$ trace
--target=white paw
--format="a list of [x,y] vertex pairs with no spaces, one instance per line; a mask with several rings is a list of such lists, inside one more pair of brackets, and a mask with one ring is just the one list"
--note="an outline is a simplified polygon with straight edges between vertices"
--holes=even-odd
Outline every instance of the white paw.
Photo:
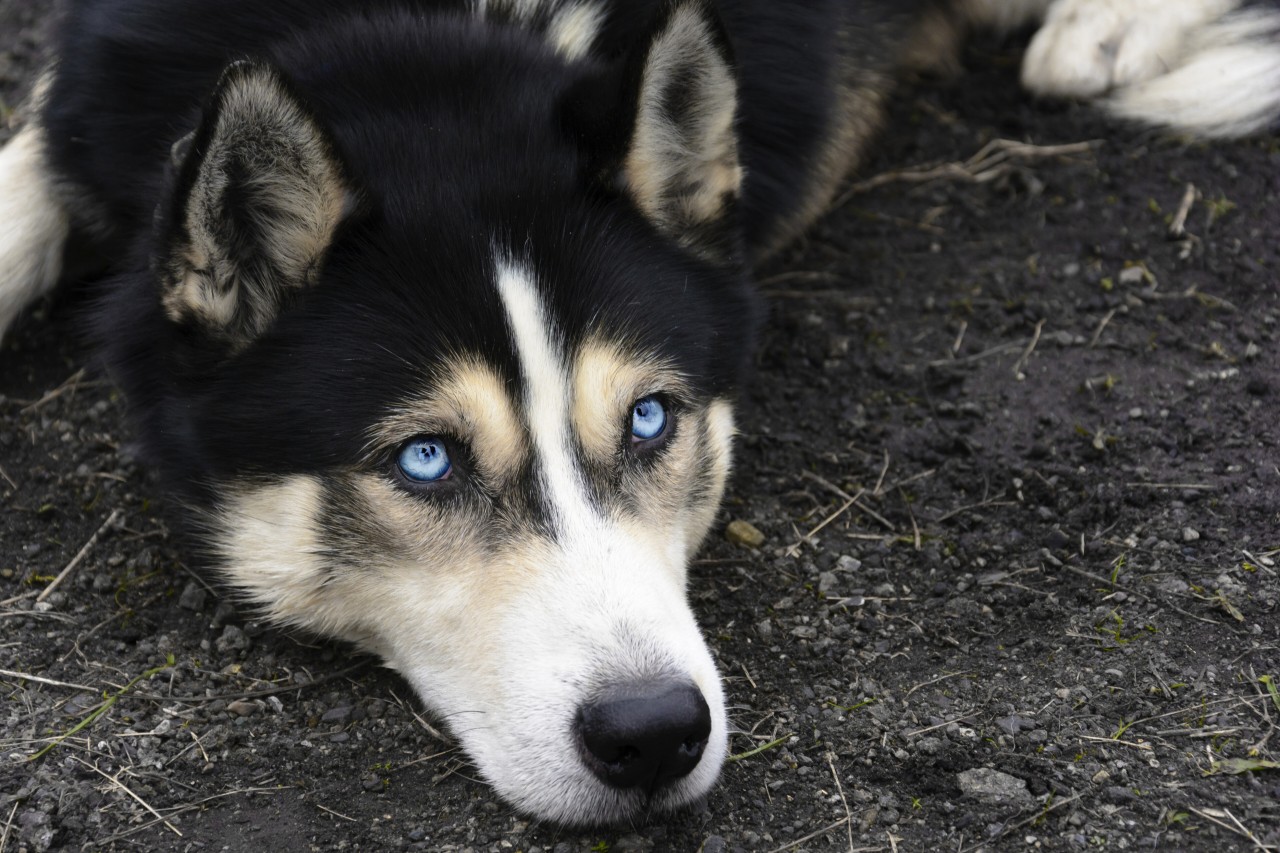
[[12,323],[28,304],[54,287],[60,277],[62,253],[68,234],[68,217],[57,199],[43,164],[38,130],[28,126],[0,149],[0,341]]
[[1022,67],[1022,84],[1032,93],[1049,96],[1095,98],[1115,89],[1157,78],[1179,65],[1191,40],[1200,28],[1238,7],[1240,0],[1056,0],[1027,50]]

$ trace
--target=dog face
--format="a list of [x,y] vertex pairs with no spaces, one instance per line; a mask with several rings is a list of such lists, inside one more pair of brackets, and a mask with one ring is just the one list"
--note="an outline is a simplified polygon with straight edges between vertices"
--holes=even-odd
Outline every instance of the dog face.
[[[613,66],[567,64],[553,53],[471,46],[473,24],[458,22],[439,51],[409,44],[411,55],[463,66],[423,69],[424,90],[396,112],[351,113],[348,85],[287,76],[277,67],[330,68],[341,60],[341,45],[311,46],[326,62],[241,63],[227,69],[197,130],[174,147],[174,177],[152,252],[154,339],[166,347],[166,393],[137,389],[166,468],[195,487],[209,548],[231,582],[276,620],[352,641],[383,656],[448,724],[493,787],[526,812],[564,823],[615,821],[688,803],[711,787],[727,749],[724,701],[716,670],[685,597],[686,566],[713,519],[730,468],[734,395],[750,345],[754,312],[737,252],[733,212],[741,177],[736,156],[733,77],[719,31],[699,2],[669,7],[637,53]],[[490,70],[461,86],[457,78],[476,67]]]

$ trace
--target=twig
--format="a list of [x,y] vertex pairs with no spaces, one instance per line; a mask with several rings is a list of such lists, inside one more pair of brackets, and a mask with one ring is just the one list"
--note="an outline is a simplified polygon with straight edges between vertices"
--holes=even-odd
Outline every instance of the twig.
[[84,558],[96,543],[104,531],[115,523],[122,514],[120,508],[115,508],[108,517],[70,561],[36,598],[37,603],[44,601],[63,581],[76,567]]
[[938,359],[927,362],[928,367],[940,367],[953,366],[976,362],[1017,349],[1021,346],[1018,342],[1007,342],[969,356]]
[[1014,376],[1019,380],[1023,380],[1026,378],[1023,370],[1037,345],[1046,320],[1042,319],[1037,322],[1031,339],[1019,359],[1015,364],[1013,370]]
[[995,139],[983,146],[979,151],[963,162],[952,162],[917,168],[885,172],[849,186],[833,205],[832,209],[839,208],[855,196],[893,182],[921,183],[942,179],[949,179],[972,183],[985,183],[1007,174],[1012,167],[1008,161],[1012,159],[1031,159],[1087,153],[1099,144],[1100,139],[1062,145],[1040,146],[1004,139]]
[[882,494],[882,488],[884,480],[890,465],[890,456],[888,450],[885,448],[883,465],[878,477],[875,488],[871,491],[873,495],[878,496]]
[[834,756],[829,750],[826,755],[828,765],[846,813],[846,827],[848,834],[848,848],[851,853],[854,849],[852,829],[852,814],[840,780],[834,765]]
[[793,558],[802,545],[848,510],[865,491],[860,489],[857,496],[848,498],[841,506],[813,528],[788,549],[787,556]]
[[1017,505],[1017,501],[1000,501],[992,499],[972,504],[962,506],[950,511],[935,519],[934,523],[940,523],[962,513],[990,506],[1013,506]]
[[13,825],[13,819],[20,801],[15,797],[12,808],[5,824],[3,832],[0,836],[0,853],[6,849],[7,841]]
[[1104,316],[1095,330],[1088,343],[1087,348],[1093,349],[1097,344],[1104,330],[1117,312],[1118,308],[1111,308]]
[[896,527],[888,520],[877,512],[873,510],[860,500],[854,502],[854,505],[877,521],[891,532],[896,533]]
[[920,530],[910,506],[909,502],[904,491],[899,486],[898,490],[899,494],[902,499],[912,525],[914,540],[914,550],[920,551],[922,547],[922,540]]
[[[850,817],[845,817],[823,828],[773,849],[768,853],[782,853],[792,850],[809,841],[832,830],[849,821]],[[882,847],[873,847],[855,848],[849,847],[850,853],[874,853],[885,849]]]
[[1188,805],[1190,811],[1235,834],[1241,835],[1250,841],[1257,849],[1262,850],[1275,849],[1262,844],[1254,834],[1246,828],[1227,810],[1222,810],[1222,814],[1224,814],[1232,820],[1234,826],[1218,819],[1213,815],[1203,810]]
[[1168,233],[1171,238],[1180,239],[1186,235],[1185,225],[1189,212],[1197,197],[1198,193],[1194,184],[1188,183],[1178,208],[1168,228]]
[[960,350],[968,327],[968,322],[961,319],[958,331],[950,350],[950,354],[952,358],[958,356]]
[[85,368],[81,368],[56,388],[46,393],[42,397],[20,409],[20,414],[26,414],[39,408],[70,390],[74,390],[86,374]]
[[945,680],[955,677],[967,676],[975,678],[975,674],[971,672],[954,672],[942,675],[915,685],[906,692],[903,698],[908,697],[917,690],[923,687]]
[[321,810],[344,820],[351,822],[357,822],[357,819],[348,816],[340,813],[321,804],[315,803],[316,806]]
[[1207,491],[1214,490],[1218,487],[1212,484],[1194,483],[1163,483],[1141,482],[1128,482],[1123,485],[1129,488],[1146,488],[1164,490],[1202,490]]
[[0,677],[7,677],[30,681],[51,686],[62,687],[95,693],[97,692],[97,688],[78,684],[59,681],[25,673],[4,669],[0,669]]
[[17,484],[2,466],[0,466],[0,477],[7,481],[15,491],[19,488]]
[[822,486],[843,500],[852,500],[851,496],[847,492],[837,485],[823,477],[807,469],[801,469],[799,473],[803,477],[809,479]]
[[[204,804],[214,800],[244,794],[267,793],[277,793],[281,788],[257,788],[235,789],[217,794],[167,810],[167,817],[174,817],[187,812],[201,809]],[[95,840],[95,844],[99,847],[106,847],[118,840],[145,830],[164,820],[164,818],[149,821],[119,832],[109,837]]]
[[183,833],[174,826],[171,822],[160,815],[154,808],[118,779],[118,776],[110,776],[95,765],[85,761],[76,756],[72,756],[76,761],[94,771],[118,787],[159,820],[169,829],[179,837],[183,837]]

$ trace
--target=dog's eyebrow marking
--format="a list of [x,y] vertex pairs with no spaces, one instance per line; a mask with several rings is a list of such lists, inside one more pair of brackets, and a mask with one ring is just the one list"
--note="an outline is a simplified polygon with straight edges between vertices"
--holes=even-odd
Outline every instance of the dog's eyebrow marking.
[[622,346],[601,337],[592,337],[578,349],[573,368],[573,424],[578,440],[589,457],[602,461],[614,458],[622,445],[631,406],[641,397],[656,392],[679,394],[686,391],[686,383],[674,367],[655,355],[630,351]]
[[558,334],[537,292],[533,276],[527,268],[501,258],[496,261],[496,282],[517,352],[525,385],[524,407],[529,431],[540,470],[538,474],[548,496],[549,510],[555,529],[566,538],[589,536],[589,529],[599,521],[599,514],[588,499],[585,479],[572,448],[570,413],[572,392]]
[[517,411],[517,406],[497,371],[481,358],[468,356],[449,359],[433,372],[432,388],[422,396],[410,399],[400,405],[373,428],[371,449],[375,450],[404,441],[416,435],[440,433],[457,437],[471,444],[480,473],[494,486],[502,487],[514,481],[527,456],[528,444]]

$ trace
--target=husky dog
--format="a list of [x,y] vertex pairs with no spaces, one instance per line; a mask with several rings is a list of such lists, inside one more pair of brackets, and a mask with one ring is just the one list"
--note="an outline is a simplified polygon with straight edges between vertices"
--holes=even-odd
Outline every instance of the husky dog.
[[278,622],[346,640],[382,656],[450,726],[483,776],[520,811],[565,824],[612,822],[681,806],[708,792],[726,755],[728,720],[715,664],[685,597],[686,565],[712,524],[731,464],[735,396],[744,379],[758,316],[748,270],[816,218],[859,159],[901,70],[941,63],[969,28],[1042,25],[1025,57],[1024,81],[1036,93],[1097,98],[1116,114],[1214,136],[1258,129],[1280,113],[1279,14],[1222,0],[68,0],[47,71],[33,89],[24,125],[0,154],[0,331],[58,280],[67,243],[89,243],[106,262],[96,332],[107,367],[127,393],[146,454],[193,512],[212,560],[229,583]]

